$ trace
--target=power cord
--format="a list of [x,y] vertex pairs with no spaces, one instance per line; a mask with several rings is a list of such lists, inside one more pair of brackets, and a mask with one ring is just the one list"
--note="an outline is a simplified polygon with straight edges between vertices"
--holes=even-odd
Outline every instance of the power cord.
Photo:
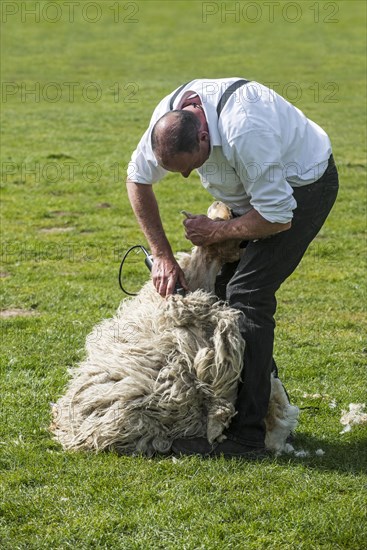
[[123,287],[122,282],[122,272],[125,261],[129,254],[135,249],[141,249],[145,255],[145,262],[148,268],[151,270],[152,262],[152,258],[150,254],[148,252],[143,245],[135,245],[131,247],[130,247],[124,255],[121,262],[119,270],[119,285],[122,291],[126,294],[130,296],[135,296],[138,294],[129,292]]
[[[130,247],[124,255],[120,265],[119,272],[119,285],[122,291],[129,296],[136,296],[138,293],[133,293],[126,291],[122,284],[122,272],[125,261],[128,256],[133,250],[138,248],[142,250],[145,256],[145,263],[149,270],[151,271],[153,263],[153,257],[149,253],[144,246],[139,244],[134,246]],[[180,286],[177,282],[174,290],[174,294],[178,294],[182,296],[186,295],[185,289]]]

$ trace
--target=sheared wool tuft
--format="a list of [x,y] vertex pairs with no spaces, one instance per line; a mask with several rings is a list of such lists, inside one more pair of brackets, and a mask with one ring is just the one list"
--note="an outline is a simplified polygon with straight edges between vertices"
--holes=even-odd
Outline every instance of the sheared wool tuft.
[[344,427],[340,433],[342,434],[351,431],[352,426],[360,424],[367,424],[367,413],[364,411],[365,407],[365,403],[349,403],[349,411],[342,410],[342,416],[340,422]]

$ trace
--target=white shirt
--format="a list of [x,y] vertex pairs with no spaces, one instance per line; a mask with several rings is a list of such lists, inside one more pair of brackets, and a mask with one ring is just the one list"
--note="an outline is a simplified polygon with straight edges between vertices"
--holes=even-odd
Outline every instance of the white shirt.
[[[244,214],[253,207],[266,219],[271,222],[286,223],[290,221],[297,205],[293,195],[293,187],[306,185],[319,179],[326,169],[331,152],[331,145],[327,134],[316,124],[307,118],[302,112],[272,90],[253,81],[237,89],[229,98],[218,119],[216,109],[222,94],[238,77],[212,80],[201,79],[190,82],[176,97],[173,108],[177,109],[192,92],[200,97],[208,124],[211,150],[208,160],[198,169],[202,184],[213,197],[224,202],[238,214]],[[153,184],[165,176],[168,172],[158,165],[151,147],[151,131],[157,120],[170,110],[170,100],[175,91],[161,100],[154,111],[149,125],[132,156],[128,169],[128,179],[143,184]]]

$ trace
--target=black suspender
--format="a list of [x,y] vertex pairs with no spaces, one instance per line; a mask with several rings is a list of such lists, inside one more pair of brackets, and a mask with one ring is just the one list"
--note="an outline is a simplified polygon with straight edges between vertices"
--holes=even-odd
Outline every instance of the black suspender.
[[177,97],[179,94],[191,81],[188,82],[179,87],[173,95],[170,100],[170,110],[174,110],[173,109],[174,102]]
[[[240,79],[229,86],[225,91],[221,97],[217,106],[217,112],[218,118],[231,95],[240,87],[251,81],[248,80]],[[170,101],[170,110],[173,110],[174,101],[180,93],[191,81],[189,81],[178,88],[171,98]]]
[[233,93],[240,87],[251,81],[248,80],[242,79],[235,82],[228,87],[225,91],[221,97],[217,106],[217,112],[218,118],[219,118],[222,111],[228,100]]

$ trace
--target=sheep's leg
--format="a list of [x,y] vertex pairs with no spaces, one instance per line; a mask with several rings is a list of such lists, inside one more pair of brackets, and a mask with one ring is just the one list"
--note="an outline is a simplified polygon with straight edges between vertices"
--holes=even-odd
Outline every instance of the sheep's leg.
[[265,445],[267,449],[280,453],[285,447],[287,437],[296,427],[298,423],[299,408],[291,405],[284,388],[279,378],[275,378],[272,373],[271,378],[271,392],[268,411],[265,421],[266,429]]

